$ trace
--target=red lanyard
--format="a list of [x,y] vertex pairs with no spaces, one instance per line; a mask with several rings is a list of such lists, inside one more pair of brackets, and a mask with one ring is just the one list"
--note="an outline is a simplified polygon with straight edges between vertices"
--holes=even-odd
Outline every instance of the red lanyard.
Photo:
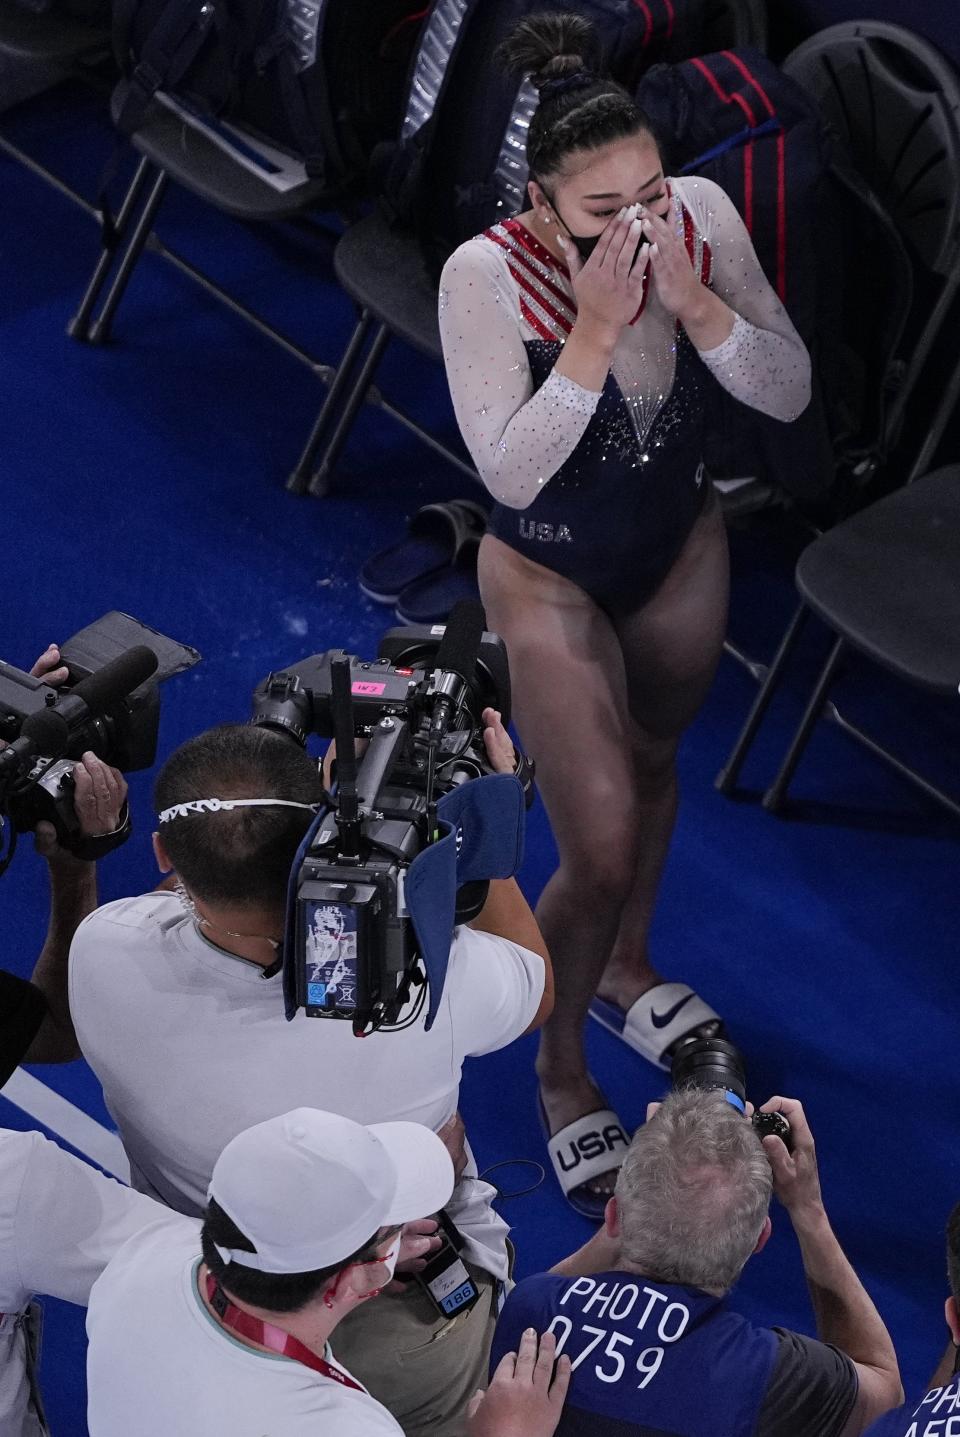
[[224,1326],[240,1336],[300,1363],[323,1376],[342,1385],[362,1392],[367,1390],[346,1373],[317,1355],[292,1335],[241,1310],[232,1303],[212,1275],[208,1272],[205,1279],[208,1300]]

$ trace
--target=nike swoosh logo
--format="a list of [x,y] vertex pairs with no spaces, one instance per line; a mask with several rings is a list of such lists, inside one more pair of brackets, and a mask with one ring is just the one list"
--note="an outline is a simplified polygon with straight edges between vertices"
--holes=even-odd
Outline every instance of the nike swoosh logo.
[[682,998],[662,1015],[651,1010],[651,1020],[654,1026],[659,1029],[668,1025],[677,1015],[684,1006],[695,996],[692,992]]

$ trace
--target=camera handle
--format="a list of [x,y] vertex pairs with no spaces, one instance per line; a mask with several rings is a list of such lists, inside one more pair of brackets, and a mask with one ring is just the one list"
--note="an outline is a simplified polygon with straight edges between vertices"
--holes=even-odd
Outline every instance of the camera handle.
[[339,835],[341,855],[348,859],[359,860],[361,829],[357,788],[357,768],[354,737],[353,709],[349,659],[340,657],[331,662],[331,705],[337,754],[337,796],[336,821]]

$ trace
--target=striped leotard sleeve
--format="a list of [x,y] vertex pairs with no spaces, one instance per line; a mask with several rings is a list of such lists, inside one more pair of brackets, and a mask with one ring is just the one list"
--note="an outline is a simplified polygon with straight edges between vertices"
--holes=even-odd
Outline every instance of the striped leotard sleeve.
[[526,508],[577,447],[601,396],[554,371],[535,393],[522,333],[519,301],[505,264],[494,249],[480,238],[463,244],[447,261],[440,282],[439,322],[448,382],[461,433],[484,483],[498,501],[517,510]]

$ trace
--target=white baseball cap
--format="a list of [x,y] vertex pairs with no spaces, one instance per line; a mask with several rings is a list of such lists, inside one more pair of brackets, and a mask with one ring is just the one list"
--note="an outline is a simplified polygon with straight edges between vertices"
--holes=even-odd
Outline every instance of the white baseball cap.
[[382,1229],[435,1213],[447,1202],[455,1185],[452,1159],[440,1138],[428,1128],[413,1122],[394,1122],[365,1126],[338,1115],[311,1108],[300,1108],[247,1129],[229,1142],[215,1164],[208,1193],[257,1249],[254,1253],[217,1247],[224,1260],[269,1273],[300,1273],[331,1267],[351,1256]]

